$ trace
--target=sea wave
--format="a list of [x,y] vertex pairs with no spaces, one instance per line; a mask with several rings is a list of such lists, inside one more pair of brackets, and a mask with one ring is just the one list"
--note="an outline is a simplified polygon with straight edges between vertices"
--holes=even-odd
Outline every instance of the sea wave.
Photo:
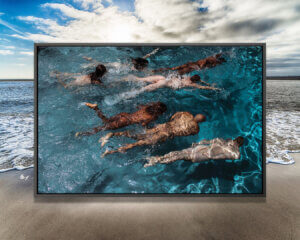
[[32,114],[1,114],[0,119],[0,172],[9,171],[7,170],[15,169],[22,170],[33,166],[33,118]]
[[288,164],[292,164],[295,162],[292,156],[289,155],[289,153],[296,152],[300,152],[300,145],[299,147],[300,139],[300,133],[299,129],[300,125],[300,111],[287,111],[273,110],[269,110],[267,114],[267,121],[266,125],[267,131],[266,139],[267,153],[267,163]]

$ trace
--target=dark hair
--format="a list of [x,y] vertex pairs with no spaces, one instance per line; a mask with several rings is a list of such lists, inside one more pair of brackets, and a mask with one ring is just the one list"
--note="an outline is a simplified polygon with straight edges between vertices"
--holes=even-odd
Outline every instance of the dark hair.
[[193,75],[190,79],[191,81],[195,83],[196,82],[201,80],[199,79],[201,79],[199,75]]
[[224,57],[220,57],[222,56],[222,53],[220,53],[216,55],[217,62],[219,63],[226,62],[226,59]]
[[135,69],[140,70],[141,70],[148,66],[148,60],[147,60],[143,58],[132,58],[132,62],[134,66]]
[[243,145],[244,142],[244,138],[240,136],[235,139],[233,140],[236,141],[239,147]]
[[159,115],[163,113],[167,110],[167,106],[164,103],[160,102],[156,102],[154,103],[150,103],[146,108],[147,113],[152,114],[150,115],[155,115],[155,116]]
[[93,72],[89,74],[91,81],[92,84],[95,84],[97,81],[97,83],[101,83],[101,79],[103,76],[107,71],[105,66],[101,64],[97,65],[95,72]]

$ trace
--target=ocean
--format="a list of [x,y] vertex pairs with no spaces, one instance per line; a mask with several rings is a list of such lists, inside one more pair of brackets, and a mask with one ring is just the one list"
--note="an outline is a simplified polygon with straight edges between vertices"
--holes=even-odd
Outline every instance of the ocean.
[[[20,82],[4,81],[0,83],[0,172],[15,169],[22,169],[33,166],[33,82]],[[295,162],[288,153],[300,150],[300,123],[300,106],[299,102],[300,90],[300,81],[296,80],[267,80],[267,162],[283,164],[291,164]]]
[[34,122],[33,117],[34,104],[33,89],[33,82],[20,82],[4,81],[0,83],[0,172],[2,172],[13,169],[24,169],[29,167],[33,167],[33,126]]
[[271,163],[288,164],[294,164],[294,159],[289,154],[289,152],[299,152],[300,148],[300,103],[299,99],[300,95],[300,80],[267,80],[267,112],[266,116],[267,120],[266,122],[267,134],[266,140],[267,152],[267,162]]
[[[14,82],[6,81],[0,83],[0,171],[2,172],[13,169],[24,169],[33,166],[33,82]],[[300,107],[297,98],[300,94],[300,81],[277,81],[267,80],[267,163],[290,164],[295,163],[288,153],[288,151],[300,151],[299,140]],[[41,192],[51,192],[51,186],[60,186],[54,191],[63,192],[83,191],[88,192],[124,191],[119,186],[127,186],[129,190],[134,188],[136,192],[144,192],[139,183],[139,178],[130,176],[130,172],[140,165],[133,156],[133,152],[127,154],[129,158],[124,162],[119,158],[116,162],[112,163],[114,157],[109,158],[109,162],[105,168],[100,157],[100,151],[89,153],[87,149],[83,149],[81,157],[91,153],[91,158],[87,160],[91,168],[85,168],[79,163],[74,163],[74,167],[69,170],[78,175],[86,173],[85,177],[70,180],[67,172],[63,173],[57,172],[52,176],[45,176],[44,180],[48,178],[54,180],[51,184],[44,182],[45,188],[41,188]],[[173,179],[171,175],[172,170],[169,166],[158,167],[155,171],[139,173],[144,176],[154,176],[165,170],[165,178],[157,177],[154,182],[144,182],[144,186],[151,188],[158,192],[198,192],[199,184],[189,184],[187,188],[174,184],[172,188],[168,186],[166,179]],[[222,192],[247,192],[245,185],[241,184],[233,186],[221,182],[219,178],[213,177],[202,182],[203,192],[217,191]],[[70,125],[78,128],[73,130],[83,130],[95,125],[99,121],[82,103],[86,100],[82,97],[77,104],[77,108],[83,111],[83,115],[87,124],[62,122],[67,130]],[[53,136],[52,142],[63,146],[63,140],[72,143],[76,141],[74,146],[82,145],[86,146],[91,145],[99,138],[95,137],[87,138],[81,142],[72,138],[74,132],[66,134],[61,138]],[[67,160],[61,163],[57,160],[45,166],[54,171],[59,168],[72,164]],[[123,172],[122,178],[110,185],[110,188],[104,188],[105,184],[109,185],[112,181],[111,176],[120,169],[129,169]],[[196,173],[184,161],[173,170],[179,173],[178,167],[185,168],[191,177]],[[57,114],[49,121],[56,121],[55,117],[67,114],[56,104]],[[245,175],[243,181],[250,182],[251,176],[240,174],[241,179]],[[124,140],[116,139],[114,145],[123,144]],[[187,145],[187,142],[178,140],[176,144]],[[75,147],[69,146],[67,151],[76,151]],[[95,100],[94,96],[89,95],[88,100]],[[207,164],[202,166],[207,170],[211,167]],[[66,94],[65,89],[59,89],[60,93]],[[160,153],[159,149],[153,149],[153,153]],[[171,147],[169,142],[162,147]],[[115,165],[115,170],[106,170]],[[158,184],[159,188],[154,188],[152,184]],[[83,187],[78,191],[78,183]],[[58,148],[60,155],[64,150]],[[103,104],[109,100],[103,98]],[[107,110],[113,106],[107,104]],[[102,171],[91,171],[98,168]],[[84,90],[89,94],[91,90]],[[224,179],[229,177],[223,174]],[[148,149],[143,149],[147,154]],[[219,190],[223,183],[223,189]],[[46,151],[45,156],[50,153]],[[74,100],[69,96],[70,101]],[[56,131],[63,131],[62,128]],[[49,144],[49,148],[54,147]],[[93,158],[98,160],[93,162]],[[140,171],[145,171],[142,167]],[[218,167],[218,171],[223,170]],[[98,181],[95,185],[94,180]]]

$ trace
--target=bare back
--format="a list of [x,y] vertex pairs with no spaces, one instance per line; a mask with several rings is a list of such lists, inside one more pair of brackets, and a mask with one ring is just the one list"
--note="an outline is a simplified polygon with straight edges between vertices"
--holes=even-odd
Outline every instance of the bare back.
[[172,138],[176,136],[185,136],[194,135],[198,133],[199,132],[199,128],[198,124],[194,119],[193,115],[187,112],[178,112],[172,116],[170,121],[166,123],[157,125],[153,128],[146,131],[146,133],[149,137],[149,134],[154,136],[155,135],[164,137],[168,138]]
[[202,161],[209,159],[238,159],[240,158],[240,154],[239,147],[236,142],[230,139],[231,140],[225,140],[217,138],[216,138],[208,145],[203,145],[201,144],[191,148],[189,148],[189,151],[191,151],[191,158],[193,162],[197,162]]

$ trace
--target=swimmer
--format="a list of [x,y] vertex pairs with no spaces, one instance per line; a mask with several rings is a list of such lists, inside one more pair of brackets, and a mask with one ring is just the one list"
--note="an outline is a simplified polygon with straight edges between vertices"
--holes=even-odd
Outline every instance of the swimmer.
[[104,116],[100,109],[99,109],[97,104],[86,103],[86,107],[87,106],[95,111],[99,118],[101,118],[104,123],[104,126],[94,127],[91,131],[85,132],[77,132],[75,136],[86,136],[95,134],[100,131],[105,130],[111,130],[121,128],[129,125],[136,124],[140,124],[143,126],[147,126],[151,122],[157,119],[159,115],[163,114],[167,109],[166,104],[159,102],[153,102],[146,105],[142,105],[138,106],[138,111],[131,113],[120,113],[112,117],[108,118]]
[[169,153],[162,156],[158,156],[152,157],[147,158],[148,163],[145,164],[144,167],[152,166],[158,163],[165,164],[171,163],[179,160],[183,160],[190,161],[194,163],[210,160],[234,160],[240,158],[240,152],[239,147],[243,146],[244,138],[240,136],[233,140],[231,139],[223,140],[225,139],[218,138],[210,140],[203,140],[198,143],[194,143],[191,148],[184,149],[180,151],[174,151]]
[[137,146],[148,145],[153,145],[162,142],[166,141],[168,139],[172,139],[177,136],[186,136],[198,134],[199,130],[198,123],[204,122],[206,118],[203,114],[198,114],[195,116],[188,112],[177,112],[172,116],[168,122],[161,124],[159,124],[152,128],[145,130],[145,133],[137,134],[132,133],[128,131],[120,132],[113,132],[109,133],[99,140],[102,142],[101,146],[103,147],[111,136],[124,136],[138,140],[135,142],[121,147],[116,150],[112,150],[110,151],[106,150],[102,156],[118,152],[122,153],[127,151],[127,150]]
[[166,68],[162,68],[154,70],[152,71],[155,72],[159,72],[169,70],[174,70],[178,71],[178,74],[181,75],[189,73],[195,70],[202,70],[202,69],[215,67],[217,65],[221,64],[226,61],[222,56],[221,58],[222,53],[220,53],[213,56],[208,57],[204,59],[201,59],[197,61],[193,62],[189,62],[183,65],[175,67]]
[[[148,58],[156,53],[159,49],[158,47],[151,52],[142,57],[135,58],[131,58],[131,62],[133,65],[131,68],[131,70],[136,70],[141,71],[148,67],[149,61],[146,59]],[[104,63],[108,68],[117,69],[119,70],[123,68],[128,69],[128,65],[127,64],[123,64],[119,62],[112,62],[110,63]],[[86,65],[84,65],[85,67],[94,66],[98,64],[100,64],[101,63],[89,57],[84,56],[83,58],[86,60],[91,62],[90,64]]]
[[[123,80],[134,80],[143,82],[150,83],[150,84],[140,89],[139,92],[150,91],[151,91],[155,90],[159,88],[168,87],[176,90],[177,89],[185,88],[187,87],[191,87],[199,89],[210,90],[220,90],[220,89],[213,87],[209,84],[202,80],[201,79],[199,75],[195,75],[191,77],[187,76],[181,77],[175,75],[168,77],[167,78],[161,75],[156,75],[145,77],[138,77],[131,75],[128,76],[128,77]],[[204,85],[197,84],[197,82],[204,84]]]
[[[50,73],[50,76],[55,77],[56,77],[61,84],[66,88],[74,86],[81,86],[89,84],[102,84],[101,80],[103,76],[107,71],[105,66],[101,64],[100,64],[96,67],[95,71],[85,75],[83,75],[80,73],[60,73],[55,71]],[[71,79],[75,79],[69,83],[68,83],[63,82],[67,79]]]

